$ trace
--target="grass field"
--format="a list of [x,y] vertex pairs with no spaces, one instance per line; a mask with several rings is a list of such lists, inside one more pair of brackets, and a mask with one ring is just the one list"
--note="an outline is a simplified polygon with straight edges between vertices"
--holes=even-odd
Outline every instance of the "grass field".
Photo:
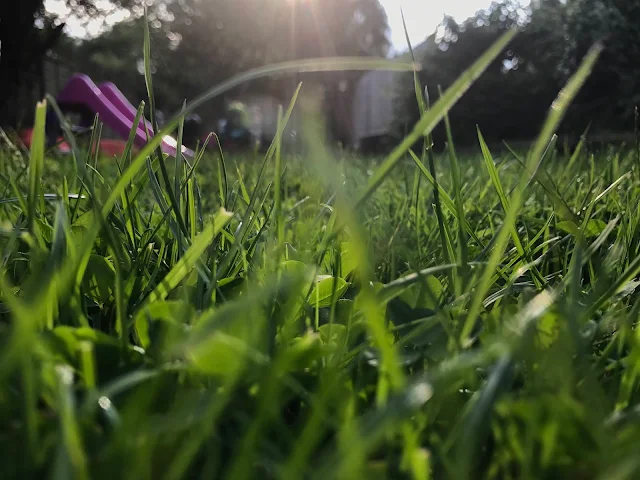
[[327,149],[312,119],[307,123],[306,153],[295,157],[282,152],[280,134],[266,156],[206,154],[189,161],[155,154],[153,141],[138,154],[115,159],[94,158],[78,147],[75,157],[55,158],[44,149],[44,105],[37,106],[34,142],[28,155],[6,146],[1,154],[0,247],[2,266],[0,295],[0,478],[208,479],[507,478],[625,479],[638,476],[640,338],[636,330],[640,265],[639,156],[635,148],[616,146],[597,152],[555,148],[553,132],[596,57],[591,54],[561,94],[531,150],[494,156],[479,137],[477,154],[458,158],[453,142],[445,152],[410,148],[445,117],[447,109],[503,46],[497,45],[433,106],[399,148],[385,158],[367,159]]

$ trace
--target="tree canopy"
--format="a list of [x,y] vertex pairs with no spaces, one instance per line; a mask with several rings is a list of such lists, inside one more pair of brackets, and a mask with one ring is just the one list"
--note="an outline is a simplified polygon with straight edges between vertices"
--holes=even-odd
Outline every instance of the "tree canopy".
[[[152,67],[157,104],[171,112],[207,88],[252,67],[298,58],[363,55],[385,56],[389,48],[387,17],[378,0],[233,0],[158,0],[151,2],[140,0],[63,0],[79,18],[98,18],[111,8],[128,9],[131,18],[110,28],[95,38],[80,42],[64,37],[64,20],[46,12],[42,0],[26,0],[18,2],[0,2],[0,87],[3,93],[0,102],[0,122],[7,122],[7,104],[19,86],[42,77],[39,67],[44,54],[54,47],[97,80],[117,80],[118,86],[135,101],[146,96],[142,73],[143,5],[148,5],[152,44]],[[419,74],[433,101],[437,99],[439,87],[446,88],[507,29],[518,28],[521,32],[449,114],[458,142],[475,141],[476,124],[488,140],[530,138],[536,132],[560,88],[594,42],[601,41],[606,47],[593,73],[566,116],[563,129],[580,133],[590,122],[597,128],[628,129],[632,123],[634,108],[640,101],[640,4],[621,0],[534,0],[525,8],[519,0],[500,0],[460,23],[447,16],[435,33],[428,37],[417,58],[425,69]],[[348,134],[345,119],[350,118],[349,104],[359,73],[320,73],[264,79],[242,86],[246,91],[268,93],[286,102],[298,80],[322,84],[325,96],[324,106],[334,138],[340,140]],[[396,117],[396,131],[399,135],[418,118],[411,74],[401,81]],[[436,132],[436,139],[443,138],[442,129]]]
[[620,128],[629,124],[632,120],[635,106],[640,102],[640,6],[637,2],[625,0],[568,0],[565,7],[564,24],[564,48],[561,66],[565,74],[575,69],[581,59],[595,42],[602,42],[604,50],[592,75],[585,85],[578,100],[580,107],[579,115],[593,117],[597,124]]
[[[152,41],[152,68],[157,102],[164,109],[175,111],[187,100],[233,75],[261,65],[302,58],[336,56],[385,56],[389,47],[387,17],[378,0],[356,0],[349,2],[338,0],[311,1],[225,0],[168,0],[154,3],[148,14]],[[144,98],[144,84],[140,67],[142,62],[143,19],[133,16],[131,20],[118,24],[100,36],[75,46],[67,43],[73,57],[90,75],[99,78],[118,78],[119,87],[134,98]],[[359,75],[348,73],[325,73],[269,78],[243,85],[241,89],[271,94],[286,103],[298,79],[322,84],[327,100],[325,107],[330,116],[347,118],[349,114],[340,100],[353,86]],[[334,136],[339,139],[344,123],[333,127]],[[210,104],[213,110],[221,106],[220,99]]]
[[[14,98],[17,90],[22,83],[32,81],[43,75],[39,70],[43,56],[63,37],[64,20],[46,11],[43,0],[0,1],[0,92],[0,124],[8,121],[13,112],[8,111],[10,100]],[[136,0],[118,0],[113,2],[90,0],[58,0],[65,3],[77,17],[91,18],[103,15],[112,8],[131,8]]]
[[[473,143],[477,141],[476,125],[488,141],[530,139],[538,131],[555,97],[595,41],[603,41],[605,50],[593,73],[570,109],[560,131],[579,135],[588,125],[601,130],[632,129],[633,106],[640,100],[638,66],[640,43],[640,7],[633,2],[594,0],[535,0],[525,9],[517,0],[498,1],[460,24],[449,17],[445,18],[437,32],[428,38],[418,59],[425,68],[419,76],[434,101],[437,97],[439,86],[444,89],[453,83],[461,73],[507,29],[517,27],[520,33],[449,113],[457,143]],[[418,119],[412,76],[407,75],[402,82],[396,117],[396,132],[400,135],[405,127]],[[436,133],[436,140],[444,140],[444,131],[442,125]]]

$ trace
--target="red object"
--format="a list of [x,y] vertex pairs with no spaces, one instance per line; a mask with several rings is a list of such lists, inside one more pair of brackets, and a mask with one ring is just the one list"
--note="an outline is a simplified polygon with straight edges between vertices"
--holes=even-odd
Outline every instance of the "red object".
[[[101,139],[99,143],[99,149],[100,153],[110,156],[117,155],[115,156],[122,155],[125,150],[127,141],[116,139]],[[33,133],[33,129],[24,129],[19,132],[19,138],[24,143],[27,148],[30,148],[32,141]],[[69,153],[71,149],[68,143],[64,139],[63,137],[59,137],[58,140],[57,148],[60,153]],[[134,145],[133,152],[138,150]]]
[[[100,153],[107,155],[112,155],[118,156],[123,154],[125,150],[126,146],[126,142],[122,140],[114,139],[102,139],[99,144]],[[136,151],[138,150],[134,145],[133,150]]]

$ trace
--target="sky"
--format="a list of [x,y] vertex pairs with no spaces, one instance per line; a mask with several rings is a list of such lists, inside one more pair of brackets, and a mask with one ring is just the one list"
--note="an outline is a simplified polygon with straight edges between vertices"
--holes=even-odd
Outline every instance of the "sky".
[[[435,30],[445,14],[451,15],[457,20],[461,21],[471,16],[477,11],[490,5],[491,0],[379,0],[387,13],[391,34],[391,40],[394,51],[405,51],[406,43],[400,9],[404,11],[405,18],[411,42],[414,46],[420,43]],[[58,14],[62,17],[66,17],[70,13],[61,0],[45,0],[45,6],[49,12]],[[85,35],[87,31],[79,22],[70,18],[67,22],[67,30],[70,35],[81,37]],[[107,19],[107,23],[114,23],[127,18],[127,13],[120,11],[116,11]],[[88,26],[88,31],[94,33],[98,31],[101,25],[95,22]],[[98,0],[98,4],[108,4],[107,0]]]
[[[87,24],[74,18],[73,16],[69,17],[70,9],[61,0],[44,0],[45,9],[49,12],[57,15],[66,22],[66,30],[68,34],[74,37],[83,37],[89,34],[94,35],[100,31],[104,24],[111,25],[119,22],[128,18],[129,14],[123,10],[117,10],[108,15],[106,19],[102,20],[91,21]],[[96,5],[101,8],[109,8],[110,2],[107,0],[96,0]]]
[[434,32],[442,20],[445,14],[453,16],[458,21],[462,21],[470,17],[477,11],[490,5],[492,0],[379,0],[381,4],[386,10],[391,31],[391,40],[394,50],[402,51],[407,49],[401,13],[403,11],[411,43],[415,46],[425,40],[430,34]]

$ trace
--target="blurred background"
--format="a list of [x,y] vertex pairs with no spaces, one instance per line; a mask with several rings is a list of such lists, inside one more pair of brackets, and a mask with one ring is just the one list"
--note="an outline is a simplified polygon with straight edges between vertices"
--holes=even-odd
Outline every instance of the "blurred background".
[[[433,103],[438,97],[438,87],[445,89],[507,29],[517,27],[522,31],[450,113],[454,137],[460,146],[477,142],[475,126],[479,126],[488,142],[532,140],[559,90],[593,42],[603,41],[606,47],[596,69],[567,116],[559,132],[574,142],[589,125],[591,138],[617,139],[633,135],[640,87],[640,2],[627,0],[509,0],[491,3],[486,0],[400,0],[28,0],[0,3],[0,125],[20,129],[31,124],[34,103],[46,93],[58,94],[75,72],[88,75],[95,83],[113,81],[135,107],[146,98],[143,53],[145,4],[150,22],[154,89],[161,120],[210,87],[251,68],[292,59],[340,56],[372,56],[410,60],[403,25],[402,10],[417,62],[423,66],[420,75]],[[227,132],[229,138],[237,133],[239,146],[270,141],[275,132],[278,105],[286,106],[299,82],[321,95],[322,114],[330,140],[342,147],[375,154],[387,150],[418,118],[412,75],[379,71],[279,75],[248,83],[211,102],[189,119],[187,135],[193,142],[210,132]],[[300,126],[294,113],[286,138],[293,141]],[[437,129],[433,141],[441,143],[445,135]]]

